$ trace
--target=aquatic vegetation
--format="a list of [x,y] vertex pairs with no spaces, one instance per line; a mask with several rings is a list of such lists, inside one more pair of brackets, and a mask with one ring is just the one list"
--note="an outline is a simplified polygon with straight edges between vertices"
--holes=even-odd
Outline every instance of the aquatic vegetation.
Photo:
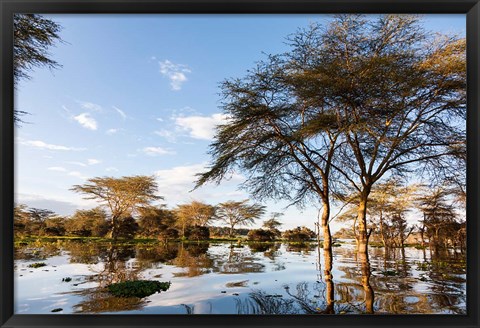
[[112,284],[107,287],[108,291],[115,296],[120,297],[136,297],[141,298],[146,297],[161,291],[166,291],[170,288],[171,282],[163,282],[147,280],[135,280],[133,281],[128,281],[117,283]]
[[38,262],[28,265],[29,268],[37,268],[47,266],[47,264],[43,262]]

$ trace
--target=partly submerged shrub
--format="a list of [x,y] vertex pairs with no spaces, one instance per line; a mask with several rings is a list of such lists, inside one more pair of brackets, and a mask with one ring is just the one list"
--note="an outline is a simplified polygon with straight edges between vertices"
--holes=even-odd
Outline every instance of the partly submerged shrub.
[[294,229],[288,230],[283,233],[283,237],[289,241],[292,242],[303,242],[308,241],[316,237],[316,233],[310,229],[304,226],[302,227],[298,227]]
[[43,262],[38,262],[28,265],[29,268],[37,268],[47,266],[47,264]]
[[248,236],[248,240],[253,241],[264,242],[273,241],[275,238],[275,233],[269,230],[259,229],[254,229],[249,231]]
[[147,280],[136,280],[134,281],[128,281],[117,283],[112,284],[107,287],[109,292],[115,296],[120,297],[137,297],[141,298],[149,296],[158,292],[165,291],[169,289],[171,282],[163,282]]
[[208,227],[207,227],[195,225],[194,226],[188,227],[187,228],[185,232],[185,237],[189,240],[198,240],[196,241],[203,240],[208,240],[210,236],[210,232]]

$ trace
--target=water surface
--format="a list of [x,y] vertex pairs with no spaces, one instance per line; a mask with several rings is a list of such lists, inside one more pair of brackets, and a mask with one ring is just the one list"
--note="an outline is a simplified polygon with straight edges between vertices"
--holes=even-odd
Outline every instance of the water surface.
[[[58,242],[25,245],[15,248],[15,312],[19,314],[50,314],[54,308],[60,313],[171,314],[349,314],[369,313],[386,314],[466,314],[466,272],[464,255],[452,250],[438,253],[413,248],[397,249],[387,252],[382,248],[370,248],[368,266],[357,258],[354,243],[346,242],[333,249],[332,281],[324,277],[324,253],[314,245],[263,244],[241,245],[226,243],[214,243],[120,246],[87,242]],[[112,297],[104,288],[107,284],[135,279],[146,279],[172,282],[169,290],[142,299]],[[46,267],[29,268],[28,264],[45,261]],[[71,281],[61,281],[70,277]]]

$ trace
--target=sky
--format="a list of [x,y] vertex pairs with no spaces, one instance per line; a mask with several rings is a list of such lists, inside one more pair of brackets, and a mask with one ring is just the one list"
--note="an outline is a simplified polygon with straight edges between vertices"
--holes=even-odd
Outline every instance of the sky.
[[[229,200],[239,201],[251,197],[237,187],[244,179],[240,171],[220,185],[209,184],[193,191],[195,174],[203,172],[211,159],[207,152],[214,135],[214,125],[224,122],[225,118],[220,107],[219,83],[228,78],[240,78],[260,60],[265,59],[267,54],[276,54],[289,50],[284,38],[313,22],[327,23],[331,16],[323,15],[85,15],[61,14],[43,16],[60,24],[62,42],[49,49],[50,57],[62,66],[58,69],[36,68],[29,73],[32,79],[21,81],[15,93],[15,108],[30,113],[22,118],[26,122],[16,128],[15,143],[15,200],[31,207],[51,209],[61,215],[72,215],[75,210],[96,207],[97,203],[69,190],[73,185],[85,183],[87,179],[102,176],[154,175],[159,187],[158,193],[169,208],[195,200],[214,205]],[[267,214],[262,218],[267,220],[272,212],[282,212],[282,229],[290,229],[303,224],[313,229],[318,213],[317,207],[313,205],[301,211],[295,207],[285,208],[287,203],[280,201],[263,202],[267,207]],[[423,17],[425,28],[429,31],[465,35],[465,15],[427,15]],[[334,221],[331,226],[334,232],[341,227],[340,223]]]

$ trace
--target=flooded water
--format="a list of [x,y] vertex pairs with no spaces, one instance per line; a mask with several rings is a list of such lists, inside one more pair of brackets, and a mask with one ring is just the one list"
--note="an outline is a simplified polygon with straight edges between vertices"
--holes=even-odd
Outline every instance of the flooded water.
[[[370,248],[368,261],[357,258],[354,243],[345,242],[333,249],[333,264],[331,275],[325,274],[323,249],[319,251],[315,245],[297,245],[279,244],[241,245],[226,243],[214,243],[120,246],[108,244],[73,242],[57,242],[17,246],[15,256],[15,310],[17,314],[66,313],[167,314],[355,314],[361,313],[396,314],[466,314],[466,272],[464,256],[452,250],[437,254],[416,248],[395,249],[386,254],[384,248]],[[136,279],[145,279],[172,282],[168,290],[142,299],[114,297],[104,288],[111,283]],[[43,261],[47,266],[33,268],[28,266]]]

